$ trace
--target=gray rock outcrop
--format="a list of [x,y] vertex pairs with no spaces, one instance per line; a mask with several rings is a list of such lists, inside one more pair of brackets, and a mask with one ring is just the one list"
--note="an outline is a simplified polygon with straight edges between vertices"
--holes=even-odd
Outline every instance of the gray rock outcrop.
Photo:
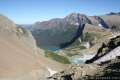
[[114,79],[119,80],[120,78],[120,66],[119,68],[120,64],[120,57],[119,53],[120,49],[119,50],[120,46],[119,48],[120,44],[120,36],[118,36],[116,37],[111,39],[105,43],[103,43],[103,44],[99,49],[97,54],[92,59],[87,61],[87,64],[90,60],[90,63],[88,64],[73,65],[69,67],[65,70],[55,74],[56,75],[54,75],[50,77],[49,78],[49,79],[54,80],[116,80]]

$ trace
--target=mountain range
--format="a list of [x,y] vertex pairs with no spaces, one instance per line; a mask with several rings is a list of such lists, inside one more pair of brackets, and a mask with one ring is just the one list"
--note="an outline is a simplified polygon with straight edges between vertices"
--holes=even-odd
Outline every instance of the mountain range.
[[[77,13],[72,13],[67,16],[63,18],[57,18],[46,21],[41,22],[37,22],[34,24],[16,24],[12,21],[6,17],[2,15],[0,15],[0,80],[50,80],[48,79],[57,80],[76,80],[83,79],[86,77],[94,77],[94,79],[99,76],[103,76],[114,75],[118,77],[119,75],[120,77],[119,72],[112,72],[113,69],[118,70],[120,65],[119,54],[120,38],[119,34],[120,28],[120,17],[119,13],[112,13],[104,15],[98,16],[88,16],[83,14]],[[54,50],[48,49],[48,46],[57,47],[60,49]],[[80,60],[85,61],[82,63],[80,63]],[[90,58],[89,55],[93,55]],[[87,58],[85,57],[88,56]]]
[[72,13],[67,16],[63,18],[57,18],[46,21],[40,22],[36,22],[36,23],[32,25],[32,30],[31,28],[32,33],[36,40],[38,46],[54,46],[58,47],[63,48],[71,44],[75,41],[75,39],[80,37],[80,39],[83,34],[84,28],[85,27],[90,27],[85,24],[89,24],[95,26],[97,28],[102,28],[113,33],[119,32],[120,20],[120,15],[118,15],[118,13],[110,15],[94,16],[88,16],[83,14],[77,13]]

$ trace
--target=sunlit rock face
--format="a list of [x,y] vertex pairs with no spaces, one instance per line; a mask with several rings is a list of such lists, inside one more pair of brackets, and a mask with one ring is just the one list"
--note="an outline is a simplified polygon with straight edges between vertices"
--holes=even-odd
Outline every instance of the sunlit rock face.
[[48,69],[46,68],[48,67],[52,70],[58,71],[65,67],[61,64],[48,59],[43,56],[42,54],[44,54],[44,51],[39,48],[37,48],[36,43],[31,33],[27,30],[19,26],[18,26],[13,22],[6,17],[1,15],[0,16],[0,80],[45,80],[50,74]]
[[120,36],[118,36],[116,37],[111,39],[103,43],[102,45],[98,50],[97,54],[91,59],[86,61],[86,63],[90,63],[95,62],[96,63],[100,63],[108,61],[112,59],[114,59],[118,56],[120,56],[119,49],[120,51],[119,47],[120,43]]
[[[61,44],[63,44],[68,43],[74,39],[76,35],[76,34],[79,30],[81,32],[85,29],[81,28],[83,24],[90,24],[94,26],[99,28],[104,29],[107,31],[115,33],[115,35],[118,34],[119,30],[120,22],[120,15],[117,14],[111,15],[94,16],[87,16],[83,14],[77,13],[72,13],[67,16],[63,18],[56,18],[46,21],[40,22],[36,22],[32,27],[32,29],[31,29],[34,36],[36,40],[38,46],[47,46],[47,47],[49,46],[58,47],[58,49]],[[114,32],[118,31],[117,32],[117,33]],[[81,37],[81,34],[80,35]]]
[[65,44],[73,40],[75,36],[76,37],[79,33],[80,35],[78,37],[82,34],[80,34],[83,30],[82,25],[86,23],[90,23],[90,21],[87,17],[87,16],[82,14],[76,13],[72,13],[67,16],[63,18],[59,18],[48,20],[50,21],[36,22],[33,26],[32,32],[37,42],[38,46],[44,45],[55,46],[59,47],[63,44]]
[[[1,58],[0,63],[0,67],[1,73],[0,71],[0,76],[10,76],[10,75],[12,76],[22,74],[25,72],[27,72],[33,68],[34,66],[32,65],[37,65],[38,63],[37,58],[36,60],[34,55],[33,57],[35,50],[36,49],[32,47],[36,47],[35,45],[35,41],[32,37],[32,35],[22,29],[18,29],[16,25],[10,20],[4,16],[1,15],[0,18],[0,60]],[[28,41],[27,40],[27,36],[30,40],[30,42]],[[33,44],[33,46],[30,46],[30,44]],[[29,69],[28,67],[29,65]]]

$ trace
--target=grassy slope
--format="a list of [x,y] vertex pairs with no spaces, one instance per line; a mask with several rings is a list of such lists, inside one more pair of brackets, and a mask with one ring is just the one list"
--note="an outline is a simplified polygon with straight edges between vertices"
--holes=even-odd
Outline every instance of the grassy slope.
[[58,54],[53,52],[53,51],[46,50],[45,52],[45,56],[51,59],[64,64],[70,64],[70,62],[67,58],[67,57],[59,55]]

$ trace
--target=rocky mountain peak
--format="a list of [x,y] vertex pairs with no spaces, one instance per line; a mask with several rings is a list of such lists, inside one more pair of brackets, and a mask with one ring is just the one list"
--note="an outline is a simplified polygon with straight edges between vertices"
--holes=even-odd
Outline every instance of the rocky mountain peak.
[[65,17],[65,20],[70,23],[75,25],[79,25],[87,23],[91,23],[87,16],[83,14],[77,13],[73,13],[69,14],[69,15]]

